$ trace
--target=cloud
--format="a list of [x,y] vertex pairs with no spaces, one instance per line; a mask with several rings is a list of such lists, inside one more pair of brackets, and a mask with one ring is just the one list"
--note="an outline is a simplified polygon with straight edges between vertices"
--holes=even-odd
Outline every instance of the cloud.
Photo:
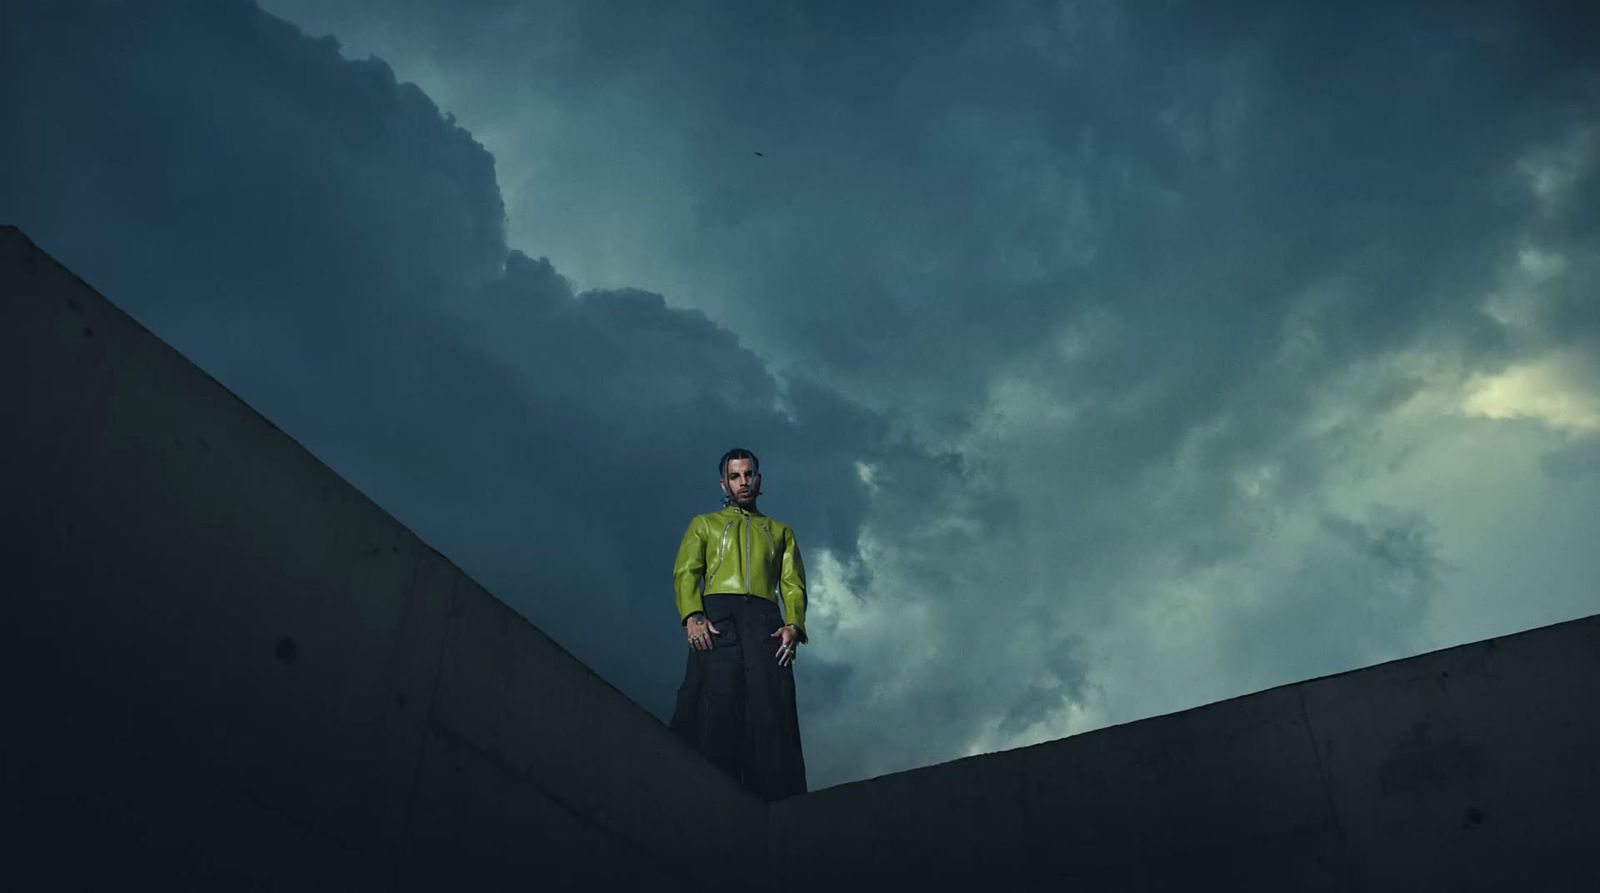
[[[6,141],[7,159],[6,212],[46,239],[60,232],[64,259],[93,280],[102,269],[138,270],[141,302],[195,300],[195,292],[178,288],[158,297],[156,284],[176,274],[235,290],[259,282],[283,290],[342,295],[332,310],[366,301],[415,302],[485,281],[497,273],[503,257],[504,215],[489,154],[459,127],[451,126],[415,85],[399,84],[382,61],[347,62],[331,40],[309,41],[294,27],[238,3],[142,5],[113,2],[18,5],[8,13],[6,98],[23,138]],[[184,256],[179,270],[159,266]]]
[[1600,430],[1600,390],[1590,391],[1586,386],[1592,382],[1600,382],[1600,377],[1582,355],[1568,354],[1551,354],[1540,359],[1514,365],[1495,375],[1487,376],[1470,383],[1463,404],[1463,411],[1470,415],[1493,419],[1535,418],[1559,429],[1586,432]]
[[[0,208],[636,697],[659,711],[676,679],[676,630],[664,622],[665,562],[687,515],[715,499],[709,464],[733,442],[761,453],[773,511],[798,529],[814,578],[813,638],[800,673],[812,781],[824,784],[1093,728],[1594,610],[1595,484],[1586,414],[1597,388],[1594,62],[1572,6],[1531,14],[1513,3],[1322,9],[1244,2],[1129,11],[1098,3],[862,7],[489,2],[462,16],[449,4],[268,2],[268,8],[351,48],[310,38],[241,4],[29,9],[29,43],[7,37],[5,95],[40,139],[7,145]],[[545,546],[573,525],[605,534],[560,550]]]
[[[346,62],[331,40],[314,40],[243,3],[54,4],[11,11],[4,82],[28,140],[7,140],[0,179],[0,213],[46,247],[643,704],[661,714],[669,709],[682,647],[671,606],[668,564],[688,514],[717,507],[714,459],[734,442],[756,447],[767,461],[772,507],[800,527],[803,545],[850,553],[864,508],[852,464],[877,450],[874,416],[813,381],[779,379],[732,334],[697,311],[670,307],[661,295],[637,289],[577,290],[546,260],[507,250],[492,157],[414,86],[398,83],[383,62]],[[827,500],[812,497],[798,481],[833,480]]]

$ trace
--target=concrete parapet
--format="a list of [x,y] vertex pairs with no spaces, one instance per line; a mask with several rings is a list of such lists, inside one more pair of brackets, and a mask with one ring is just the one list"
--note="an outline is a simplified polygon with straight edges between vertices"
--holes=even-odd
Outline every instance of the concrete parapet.
[[7,828],[0,880],[6,890],[109,888],[343,890],[696,888],[736,884],[791,891],[923,888],[1137,890],[1600,890],[1600,719],[1600,616],[1475,643],[1008,752],[976,757],[807,794],[767,807],[680,745],[668,731],[260,416],[9,228],[0,228],[0,547],[5,639],[0,651],[0,814]]
[[985,755],[821,791],[772,805],[770,831],[798,851],[827,856],[802,860],[790,890],[944,887],[952,885],[986,889],[1370,891],[1395,890],[1600,890],[1600,812],[1600,629],[1597,616],[1314,680],[1008,752]]
[[10,828],[0,884],[12,889],[164,884],[177,888],[406,889],[593,886],[605,881],[666,887],[735,876],[759,862],[760,852],[690,872],[680,847],[695,831],[760,836],[765,807],[685,748],[659,723],[485,591],[274,426],[39,250],[14,228],[0,229],[0,399],[7,433],[0,440],[6,647],[0,649],[0,689],[6,705],[3,812]]

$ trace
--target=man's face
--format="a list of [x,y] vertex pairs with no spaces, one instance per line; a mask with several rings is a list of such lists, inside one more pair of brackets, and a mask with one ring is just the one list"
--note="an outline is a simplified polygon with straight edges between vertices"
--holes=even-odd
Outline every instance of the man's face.
[[748,508],[755,503],[759,489],[760,475],[755,470],[753,461],[749,459],[732,459],[727,462],[722,480],[722,488],[735,504],[743,508]]

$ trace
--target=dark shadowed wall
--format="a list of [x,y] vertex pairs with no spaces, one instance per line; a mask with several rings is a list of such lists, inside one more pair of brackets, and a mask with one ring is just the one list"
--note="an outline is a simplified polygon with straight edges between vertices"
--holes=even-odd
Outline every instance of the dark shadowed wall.
[[0,477],[5,645],[0,651],[6,844],[0,886],[9,889],[123,888],[301,890],[690,887],[692,881],[728,879],[756,858],[738,850],[692,870],[680,852],[686,827],[723,838],[762,839],[763,807],[674,740],[665,728],[404,528],[259,415],[44,254],[14,228],[0,229]]
[[32,245],[16,228],[0,229],[0,491],[5,647],[0,649],[5,889],[161,887],[165,889],[690,889],[748,884],[789,891],[876,889],[1281,890],[1600,890],[1600,740],[1600,616],[1571,621],[1042,744],[830,788],[764,807],[679,745],[662,726],[383,512],[279,430]]
[[911,889],[938,884],[980,889],[1368,891],[1600,889],[1600,811],[1600,718],[1600,622],[1597,616],[1243,696],[1232,700],[1008,752],[979,756],[821,791],[773,806],[773,839],[828,858],[806,861],[793,890],[846,886]]

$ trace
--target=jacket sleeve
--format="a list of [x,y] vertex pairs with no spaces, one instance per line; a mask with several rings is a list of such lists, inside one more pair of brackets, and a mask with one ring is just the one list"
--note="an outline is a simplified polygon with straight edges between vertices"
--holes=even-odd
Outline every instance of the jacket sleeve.
[[780,575],[780,587],[785,610],[785,622],[796,626],[799,632],[799,640],[803,643],[809,640],[805,630],[805,619],[807,594],[804,565],[793,531],[786,528]]
[[692,613],[703,610],[703,581],[705,565],[705,544],[704,527],[699,517],[691,520],[681,542],[674,562],[673,575],[676,604],[681,624]]

